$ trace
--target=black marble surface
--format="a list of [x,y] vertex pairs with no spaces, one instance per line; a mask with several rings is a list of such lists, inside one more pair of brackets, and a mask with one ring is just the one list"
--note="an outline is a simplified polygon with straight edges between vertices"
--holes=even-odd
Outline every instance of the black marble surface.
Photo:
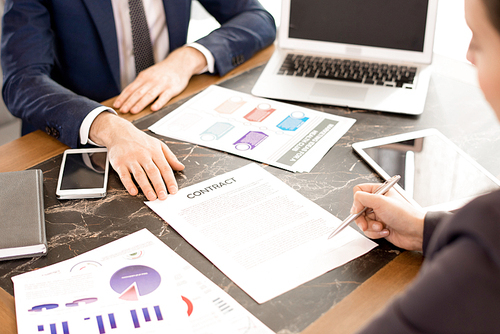
[[[260,306],[232,282],[143,203],[145,196],[130,197],[113,171],[110,175],[107,195],[104,199],[59,201],[54,197],[61,156],[57,156],[35,167],[42,169],[44,176],[45,213],[49,251],[46,257],[0,262],[0,286],[13,295],[12,276],[65,260],[144,228],[149,230],[234,298],[275,332],[282,334],[298,333],[305,328],[399,254],[400,250],[383,241],[370,253],[298,287]],[[483,98],[479,88],[448,76],[433,73],[425,111],[420,117],[308,104],[299,105],[342,116],[353,117],[357,121],[310,173],[296,174],[266,165],[267,170],[308,198],[341,219],[348,215],[352,200],[352,188],[356,184],[381,180],[372,171],[351,149],[352,142],[432,127],[438,129],[496,176],[500,175],[499,153],[500,145],[500,129],[493,114]],[[179,186],[184,187],[227,172],[247,164],[248,160],[211,149],[158,136],[165,141],[186,167],[185,171],[176,174]],[[263,67],[259,67],[221,84],[225,87],[249,93]],[[180,105],[182,101],[141,119],[135,123],[139,128],[144,129]]]

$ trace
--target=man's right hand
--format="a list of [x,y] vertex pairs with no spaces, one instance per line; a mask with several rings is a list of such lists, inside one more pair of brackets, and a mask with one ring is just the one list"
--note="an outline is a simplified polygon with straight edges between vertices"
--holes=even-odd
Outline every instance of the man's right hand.
[[128,121],[111,113],[103,112],[92,123],[88,137],[97,144],[107,147],[111,165],[120,177],[121,181],[129,193],[134,196],[138,194],[138,190],[133,181],[132,176],[136,181],[146,197],[150,201],[157,199],[163,200],[167,198],[167,189],[170,194],[176,194],[178,188],[173,171],[183,170],[184,166],[163,142],[141,131]]

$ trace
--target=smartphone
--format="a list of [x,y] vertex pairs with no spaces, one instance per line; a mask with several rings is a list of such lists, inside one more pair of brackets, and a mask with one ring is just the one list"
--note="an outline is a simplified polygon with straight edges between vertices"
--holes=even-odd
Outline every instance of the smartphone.
[[64,152],[60,169],[56,191],[56,195],[58,199],[102,198],[106,195],[109,167],[109,160],[106,148],[86,148],[82,149],[69,149]]

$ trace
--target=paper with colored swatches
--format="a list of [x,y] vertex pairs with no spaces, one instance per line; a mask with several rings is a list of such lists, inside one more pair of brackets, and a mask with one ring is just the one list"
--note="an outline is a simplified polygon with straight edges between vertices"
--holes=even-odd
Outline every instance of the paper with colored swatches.
[[333,115],[311,109],[257,97],[217,86],[211,86],[206,89],[148,128],[152,131],[153,133],[219,150],[295,172],[309,172],[338,140],[346,133],[355,122],[355,119]]
[[228,295],[148,231],[144,229],[69,260],[31,272],[13,277],[18,328],[18,334],[37,333],[53,334],[156,333],[183,333],[271,334],[270,330]]

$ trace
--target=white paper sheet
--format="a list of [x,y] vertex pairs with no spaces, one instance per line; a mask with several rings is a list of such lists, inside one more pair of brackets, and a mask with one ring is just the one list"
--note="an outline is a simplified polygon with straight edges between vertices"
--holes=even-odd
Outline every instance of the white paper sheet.
[[31,272],[13,277],[18,327],[18,333],[60,333],[65,334],[86,333],[157,333],[236,334],[240,333],[267,334],[274,333],[247,311],[226,293],[193,267],[147,230],[145,229],[66,261]]
[[355,123],[355,119],[333,115],[293,105],[260,98],[247,94],[217,86],[211,86],[148,128],[158,134],[227,152],[295,172],[309,172],[329,150],[349,129]]
[[181,189],[176,195],[171,195],[164,201],[155,201],[145,203],[152,209],[232,280],[259,303],[265,302],[357,257],[361,256],[377,245],[349,227],[331,239],[326,238],[341,221],[254,163],[246,166],[203,182]]

